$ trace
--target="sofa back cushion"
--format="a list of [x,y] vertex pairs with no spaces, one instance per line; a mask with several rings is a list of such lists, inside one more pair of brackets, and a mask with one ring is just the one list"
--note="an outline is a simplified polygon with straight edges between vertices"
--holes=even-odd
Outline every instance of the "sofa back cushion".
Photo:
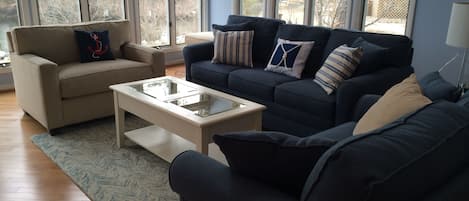
[[12,31],[14,49],[17,54],[34,54],[43,57],[60,65],[61,64],[80,61],[80,55],[78,45],[75,38],[74,30],[91,31],[102,31],[109,30],[110,47],[113,54],[117,58],[121,57],[120,46],[129,41],[130,41],[130,29],[129,22],[125,20],[120,20],[118,21],[98,22],[84,23],[69,25],[28,26],[15,28]]
[[413,42],[409,38],[405,36],[385,34],[381,34],[348,30],[338,29],[333,29],[331,33],[323,55],[323,62],[331,52],[340,45],[347,44],[350,46],[357,38],[361,37],[365,40],[369,42],[380,46],[384,48],[389,48],[383,60],[383,66],[377,68],[381,68],[391,66],[398,67],[403,66],[407,66],[411,64],[413,51],[411,46]]
[[266,67],[275,46],[275,38],[278,28],[281,24],[285,24],[285,22],[281,20],[265,18],[244,16],[230,15],[228,18],[227,24],[237,24],[249,22],[253,22],[254,26],[253,53],[252,55],[254,63],[260,63],[261,67]]
[[455,103],[441,101],[427,106],[383,128],[369,134],[350,137],[341,141],[322,155],[310,175],[304,187],[302,200],[313,201],[317,200],[378,201],[406,201],[417,200],[442,185],[448,180],[463,170],[469,162],[469,142],[468,138],[469,128],[469,110]]
[[302,73],[302,77],[312,77],[321,66],[321,61],[323,56],[323,52],[327,43],[331,31],[329,28],[308,26],[303,25],[281,24],[277,32],[275,42],[279,38],[296,41],[315,41],[312,50],[311,50]]

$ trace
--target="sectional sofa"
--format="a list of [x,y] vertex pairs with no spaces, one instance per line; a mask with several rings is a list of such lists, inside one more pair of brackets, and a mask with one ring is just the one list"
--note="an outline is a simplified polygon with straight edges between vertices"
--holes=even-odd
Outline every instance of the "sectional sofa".
[[[363,135],[351,135],[356,123],[351,121],[302,139],[302,142],[325,139],[336,141],[334,145],[325,151],[313,165],[311,172],[306,177],[302,191],[295,195],[289,194],[270,183],[239,173],[207,156],[191,151],[185,152],[174,159],[170,168],[170,183],[173,190],[181,196],[181,201],[233,201],[237,200],[250,201],[363,201],[421,201],[466,200],[469,196],[469,126],[469,93],[456,103],[439,100],[382,128]],[[362,97],[358,103],[355,118],[359,118],[380,97],[367,95]],[[291,172],[285,172],[283,168],[272,166],[270,171],[276,173],[274,178],[284,174],[295,174]],[[273,160],[281,160],[270,155],[282,156],[278,153],[265,150],[264,157]],[[288,163],[290,169],[302,170],[304,164]],[[252,161],[245,160],[246,166],[253,167]]]
[[[298,136],[307,136],[350,120],[356,101],[364,94],[382,94],[389,88],[409,75],[413,70],[410,65],[413,53],[412,42],[408,37],[402,36],[370,33],[355,31],[298,25],[288,25],[281,20],[231,15],[228,19],[227,24],[237,24],[250,21],[254,23],[253,56],[254,69],[240,66],[211,63],[214,50],[213,42],[192,45],[185,47],[183,51],[186,69],[186,79],[190,81],[254,101],[265,105],[269,108],[263,113],[263,124],[264,130],[274,130],[292,133]],[[381,65],[375,67],[372,72],[357,74],[342,83],[335,93],[327,95],[320,86],[315,83],[312,78],[329,54],[337,47],[344,44],[350,44],[360,36],[365,40],[388,49],[387,53],[380,56]],[[307,60],[305,69],[302,74],[302,79],[298,79],[281,74],[264,71],[278,38],[303,41],[312,40],[316,42]]]

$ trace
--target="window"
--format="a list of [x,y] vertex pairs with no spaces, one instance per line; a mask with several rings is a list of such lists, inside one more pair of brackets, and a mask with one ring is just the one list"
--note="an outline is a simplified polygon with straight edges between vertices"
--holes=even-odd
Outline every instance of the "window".
[[265,4],[264,0],[241,0],[240,4],[241,8],[240,11],[242,15],[252,16],[261,17],[265,16],[264,12],[265,8]]
[[385,33],[403,35],[405,35],[409,9],[409,0],[367,0],[365,6],[363,25],[363,30],[368,32]]
[[347,0],[315,0],[314,5],[314,10],[313,25],[318,26],[322,26],[334,28],[346,28],[346,24],[348,8],[348,4]]
[[7,66],[10,62],[8,46],[8,40],[6,36],[6,32],[10,30],[11,30],[11,28],[18,25],[18,17],[16,0],[3,0],[1,1],[0,2],[0,66]]
[[80,4],[79,0],[38,0],[39,18],[41,24],[69,24],[74,23],[81,22]]
[[197,32],[201,32],[201,0],[175,0],[175,4],[176,10],[175,8],[176,22],[176,44],[181,44],[185,43],[185,34],[190,33]]
[[168,2],[167,0],[139,0],[140,25],[141,39],[141,43],[146,46],[157,46],[170,45],[169,15]]
[[305,0],[279,0],[278,2],[277,9],[278,13],[277,14],[279,19],[281,19],[285,21],[290,24],[303,24],[304,22],[305,6]]
[[115,20],[124,19],[125,17],[124,3],[123,0],[88,0],[90,19],[92,21],[100,21]]

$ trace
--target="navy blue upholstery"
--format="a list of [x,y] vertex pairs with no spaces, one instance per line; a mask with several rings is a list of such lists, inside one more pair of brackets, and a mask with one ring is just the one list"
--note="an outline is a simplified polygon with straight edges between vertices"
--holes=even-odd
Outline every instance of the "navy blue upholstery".
[[415,200],[420,199],[463,170],[469,163],[469,142],[468,138],[469,128],[469,110],[450,102],[443,101],[428,105],[418,111],[371,133],[350,137],[340,142],[323,154],[308,178],[303,191],[302,200],[309,201],[325,200],[376,201]]
[[271,19],[256,17],[242,16],[234,15],[230,15],[227,20],[227,24],[238,24],[248,22],[254,22],[254,32],[255,32],[253,40],[253,52],[252,56],[253,58],[253,62],[258,62],[265,66],[266,66],[270,58],[272,51],[273,53],[275,35],[276,35],[278,27],[282,24],[285,24],[285,21],[281,20]]
[[[380,34],[348,30],[340,29],[334,29],[332,31],[325,49],[324,55],[329,55],[333,50],[341,45],[346,44],[351,45],[357,38],[361,37],[367,41],[388,49],[387,56],[383,58],[385,66],[407,66],[411,65],[413,51],[411,47],[412,42],[409,38],[405,36],[385,34]],[[323,61],[327,58],[323,58]]]
[[239,66],[220,64],[214,64],[207,60],[197,62],[192,63],[191,70],[191,75],[192,79],[206,84],[215,85],[221,87],[228,88],[228,77],[231,72],[238,69],[243,68]]
[[305,79],[301,80],[284,83],[279,85],[278,84],[275,90],[275,97],[274,99],[276,103],[301,111],[305,111],[306,112],[324,119],[330,119],[332,122],[335,116],[336,99],[335,94],[329,95],[317,84],[311,79]]
[[255,69],[242,69],[236,70],[230,73],[228,80],[228,87],[231,89],[248,95],[255,96],[263,100],[272,101],[275,87],[280,84],[286,82],[296,80],[295,78],[272,72],[266,71],[257,68]]
[[418,80],[420,86],[425,96],[426,96],[433,101],[442,99],[454,102],[454,101],[458,100],[461,93],[457,87],[448,82],[441,76],[439,72],[431,72],[423,77],[423,78]]
[[[386,90],[406,77],[413,72],[410,62],[412,55],[411,40],[404,36],[399,36],[341,30],[332,30],[327,28],[298,25],[287,25],[283,22],[275,19],[241,16],[229,16],[228,24],[239,24],[248,22],[254,24],[255,34],[253,49],[254,68],[237,67],[228,65],[209,63],[213,56],[213,43],[206,43],[186,46],[183,51],[186,67],[186,79],[190,81],[263,104],[267,106],[267,110],[263,112],[263,129],[293,133],[297,136],[307,136],[351,120],[353,116],[355,106],[360,97],[365,94],[383,94]],[[317,70],[322,64],[322,60],[327,57],[332,49],[344,43],[350,44],[360,37],[369,42],[391,50],[391,54],[386,54],[382,66],[375,68],[380,70],[355,76],[343,82],[334,93],[328,96],[317,84],[313,83],[312,78]],[[263,71],[269,59],[278,38],[301,41],[308,40],[316,41],[305,65],[306,70],[302,74],[303,80],[296,79],[282,74]]]
[[[427,201],[460,200],[469,196],[467,188],[469,184],[469,135],[469,110],[456,103],[439,101],[423,108],[369,134],[353,136],[352,132],[355,126],[355,122],[349,122],[321,132],[308,138],[330,139],[338,142],[321,155],[310,174],[304,186],[301,199],[285,194],[280,190],[263,181],[234,172],[228,167],[212,159],[192,151],[186,152],[178,156],[171,164],[169,175],[170,182],[172,189],[182,197],[184,201],[215,201],[226,200],[261,201],[265,200],[276,201],[294,200],[309,201],[329,200],[372,201]],[[265,151],[265,157],[276,153]],[[283,171],[273,166],[272,171]],[[466,96],[459,101],[465,101]]]
[[267,201],[297,201],[298,199],[290,195],[281,192],[260,182],[232,173],[229,168],[208,157],[193,151],[188,151],[181,154],[174,159],[171,165],[169,173],[169,181],[172,189],[187,201],[240,201],[244,200]]
[[326,45],[330,35],[331,29],[322,27],[316,27],[301,25],[284,24],[280,26],[277,32],[275,43],[276,44],[278,38],[295,41],[314,41],[314,44],[307,61],[306,60],[305,68],[302,73],[302,77],[313,77],[316,72],[321,66],[321,62],[323,55],[324,49]]
[[191,45],[189,45],[183,48],[183,53],[185,65],[186,75],[186,80],[192,80],[191,77],[191,70],[192,64],[199,61],[210,60],[210,62],[213,57],[214,53],[214,46],[213,42],[208,42],[204,43],[197,44]]

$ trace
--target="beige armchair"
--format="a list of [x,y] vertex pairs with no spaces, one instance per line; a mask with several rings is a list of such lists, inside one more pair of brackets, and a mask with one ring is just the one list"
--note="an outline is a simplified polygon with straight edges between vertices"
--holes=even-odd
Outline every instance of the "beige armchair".
[[[165,75],[164,60],[164,54],[158,50],[130,43],[130,27],[128,21],[112,21],[108,22],[98,22],[69,25],[35,26],[14,28],[11,32],[11,36],[14,52],[11,57],[13,75],[17,99],[20,107],[49,130],[98,118],[113,115],[113,96],[108,87],[114,84],[156,77]],[[113,60],[85,63],[80,63],[78,47],[74,35],[74,30],[109,30],[111,50],[117,59]]]

